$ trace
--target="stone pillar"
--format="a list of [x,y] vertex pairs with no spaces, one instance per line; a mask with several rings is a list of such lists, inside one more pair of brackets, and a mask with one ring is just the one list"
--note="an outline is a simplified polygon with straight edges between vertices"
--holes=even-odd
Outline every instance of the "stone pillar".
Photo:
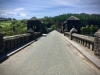
[[67,28],[67,24],[65,24],[65,27],[64,32],[68,32]]
[[31,39],[32,41],[35,37],[35,33],[33,29],[31,28],[30,27],[27,31],[27,33],[30,33],[31,35],[30,41]]
[[95,39],[94,40],[94,54],[98,56],[100,59],[100,28],[94,35]]
[[73,27],[70,31],[70,35],[69,36],[72,41],[72,35],[73,33],[77,33],[77,30],[74,28]]
[[0,31],[0,53],[4,51],[4,44],[3,35]]

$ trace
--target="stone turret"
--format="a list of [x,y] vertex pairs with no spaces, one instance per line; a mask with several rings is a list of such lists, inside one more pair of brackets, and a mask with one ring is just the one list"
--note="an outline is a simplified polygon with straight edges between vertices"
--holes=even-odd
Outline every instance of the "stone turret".
[[63,21],[63,30],[67,29],[68,33],[72,28],[74,25],[74,29],[75,27],[77,29],[77,33],[80,33],[80,26],[81,20],[78,18],[74,16],[69,17],[64,23]]
[[80,20],[80,19],[74,16],[72,16],[67,19],[68,20]]
[[41,23],[41,21],[35,17],[30,18],[32,19],[27,20],[27,30],[31,28],[32,30],[33,28],[34,32],[42,32]]

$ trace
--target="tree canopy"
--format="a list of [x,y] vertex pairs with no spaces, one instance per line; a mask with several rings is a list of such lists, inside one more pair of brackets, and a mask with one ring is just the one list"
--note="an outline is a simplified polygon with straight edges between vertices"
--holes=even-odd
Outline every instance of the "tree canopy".
[[77,14],[67,13],[69,14],[64,14],[52,17],[48,17],[47,15],[46,17],[39,19],[41,20],[45,23],[50,22],[55,23],[59,22],[63,22],[69,18],[70,16],[74,16],[80,19],[81,21],[81,25],[80,23],[81,28],[83,26],[90,25],[88,26],[93,25],[98,25],[96,26],[100,27],[100,14],[87,14],[85,13]]

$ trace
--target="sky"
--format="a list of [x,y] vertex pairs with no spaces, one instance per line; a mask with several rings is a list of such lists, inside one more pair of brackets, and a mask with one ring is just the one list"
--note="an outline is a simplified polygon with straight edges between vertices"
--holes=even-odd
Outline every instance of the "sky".
[[23,19],[28,19],[32,17],[43,18],[44,16],[48,16],[51,17],[63,14],[72,13],[79,13],[77,14],[81,13],[96,14],[100,14],[100,0],[0,0],[0,17],[10,18]]

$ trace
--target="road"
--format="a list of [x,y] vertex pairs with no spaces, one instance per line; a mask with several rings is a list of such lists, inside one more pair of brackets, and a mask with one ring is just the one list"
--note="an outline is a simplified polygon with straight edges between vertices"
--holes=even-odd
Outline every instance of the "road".
[[73,48],[72,47],[61,35],[61,34],[56,31],[54,31],[50,33],[46,35],[45,35],[37,41],[20,51],[10,57],[6,60],[0,64],[0,75],[100,75],[100,71],[94,66],[87,61],[85,59],[78,51]]

